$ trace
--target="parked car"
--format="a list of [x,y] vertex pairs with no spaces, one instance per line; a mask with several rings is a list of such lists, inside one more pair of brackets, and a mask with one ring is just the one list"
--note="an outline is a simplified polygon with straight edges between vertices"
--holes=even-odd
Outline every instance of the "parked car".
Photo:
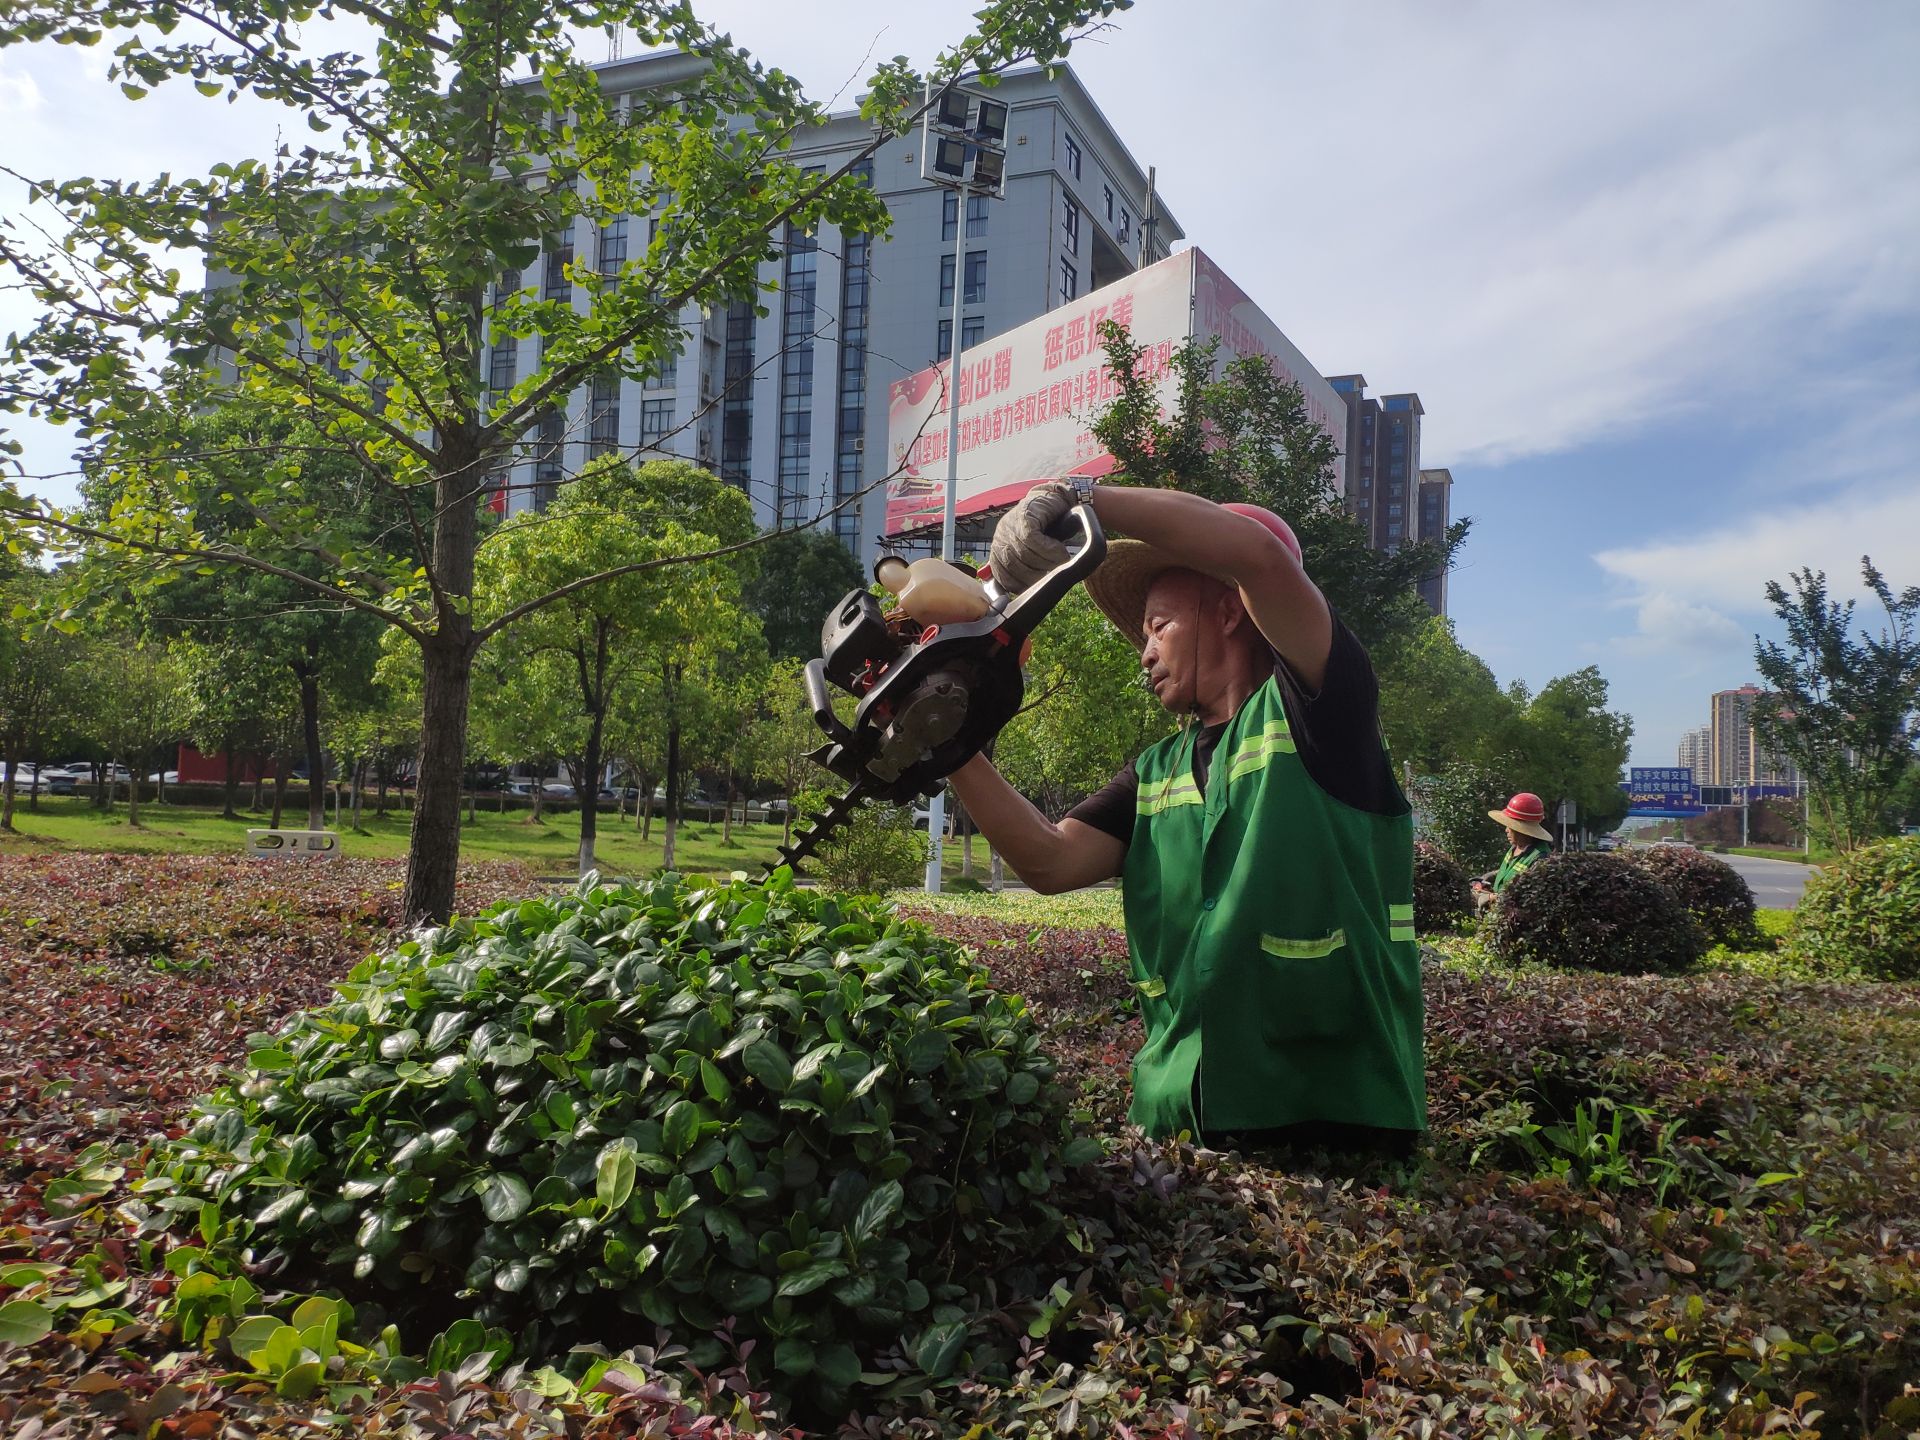
[[1608,835],[1599,837],[1594,843],[1593,848],[1597,851],[1607,852],[1616,850],[1621,846],[1619,841],[1615,836]]
[[1686,850],[1693,850],[1697,848],[1683,839],[1669,837],[1665,837],[1653,842],[1654,848],[1672,848]]
[[166,771],[150,773],[146,778],[149,783],[179,784],[179,772],[175,769]]

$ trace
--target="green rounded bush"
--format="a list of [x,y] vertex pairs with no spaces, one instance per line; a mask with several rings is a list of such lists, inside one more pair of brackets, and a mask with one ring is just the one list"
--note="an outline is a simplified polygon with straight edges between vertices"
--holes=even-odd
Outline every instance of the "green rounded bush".
[[1615,973],[1678,972],[1697,961],[1707,948],[1704,932],[1671,891],[1635,865],[1606,853],[1571,853],[1549,857],[1521,872],[1500,895],[1490,932],[1490,946],[1501,959]]
[[1753,944],[1757,938],[1755,897],[1745,879],[1726,862],[1699,850],[1673,846],[1651,846],[1624,852],[1625,858],[1667,887],[1706,932],[1709,942],[1737,946]]
[[[929,840],[914,824],[911,806],[868,806],[856,811],[852,820],[826,841],[806,864],[816,869],[828,885],[836,889],[861,893],[875,893],[918,884],[925,873]],[[827,809],[834,795],[822,789],[803,791],[797,799],[798,813],[809,820]]]
[[1808,882],[1786,943],[1795,955],[1816,968],[1859,973],[1883,980],[1920,980],[1920,836],[1905,836],[1854,850],[1823,866]]
[[163,1147],[146,1188],[192,1220],[220,1216],[217,1245],[437,1328],[456,1315],[510,1328],[529,1357],[590,1339],[617,1350],[667,1328],[701,1366],[721,1358],[716,1327],[759,1339],[751,1367],[782,1390],[837,1402],[859,1379],[864,1357],[899,1340],[922,1370],[946,1374],[962,1355],[968,1281],[998,1266],[1005,1287],[1062,1226],[1047,1198],[1067,1168],[1097,1156],[1097,1141],[1069,1138],[1062,1098],[1022,1000],[998,993],[963,951],[878,904],[797,889],[784,873],[772,882],[704,887],[675,877],[507,904],[419,936],[354,968],[335,1001],[252,1038],[246,1074],[201,1104],[187,1134]]
[[1422,934],[1446,931],[1473,914],[1472,891],[1467,873],[1450,855],[1431,843],[1420,841],[1415,843],[1413,872],[1415,930]]

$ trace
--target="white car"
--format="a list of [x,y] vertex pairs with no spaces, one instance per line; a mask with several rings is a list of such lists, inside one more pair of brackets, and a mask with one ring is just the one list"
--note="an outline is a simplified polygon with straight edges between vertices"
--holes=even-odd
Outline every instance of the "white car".
[[175,769],[166,771],[150,773],[146,778],[148,783],[154,783],[175,784],[179,783],[179,772]]

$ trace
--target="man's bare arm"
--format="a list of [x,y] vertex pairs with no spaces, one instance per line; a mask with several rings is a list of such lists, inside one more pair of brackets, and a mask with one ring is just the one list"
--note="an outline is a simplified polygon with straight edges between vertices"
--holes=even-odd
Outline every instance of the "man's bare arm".
[[1069,818],[1057,826],[1008,783],[984,756],[978,754],[953,774],[949,780],[975,824],[1023,882],[1040,894],[1055,894],[1091,885],[1118,875],[1124,863],[1127,846],[1102,830]]
[[1095,491],[1093,506],[1103,525],[1124,534],[1147,539],[1181,565],[1236,586],[1255,625],[1304,686],[1316,693],[1322,685],[1332,642],[1332,620],[1327,601],[1288,549],[1263,524],[1198,497],[1175,491],[1104,485]]

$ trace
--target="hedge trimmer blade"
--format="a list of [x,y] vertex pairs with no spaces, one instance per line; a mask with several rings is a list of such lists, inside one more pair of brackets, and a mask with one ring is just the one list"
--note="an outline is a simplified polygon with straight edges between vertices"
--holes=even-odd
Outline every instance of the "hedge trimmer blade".
[[791,843],[778,849],[779,861],[767,863],[768,874],[783,864],[798,870],[801,861],[813,853],[817,847],[852,819],[859,808],[872,798],[862,785],[856,784],[842,795],[833,800],[826,811],[809,822],[805,828],[795,835]]

